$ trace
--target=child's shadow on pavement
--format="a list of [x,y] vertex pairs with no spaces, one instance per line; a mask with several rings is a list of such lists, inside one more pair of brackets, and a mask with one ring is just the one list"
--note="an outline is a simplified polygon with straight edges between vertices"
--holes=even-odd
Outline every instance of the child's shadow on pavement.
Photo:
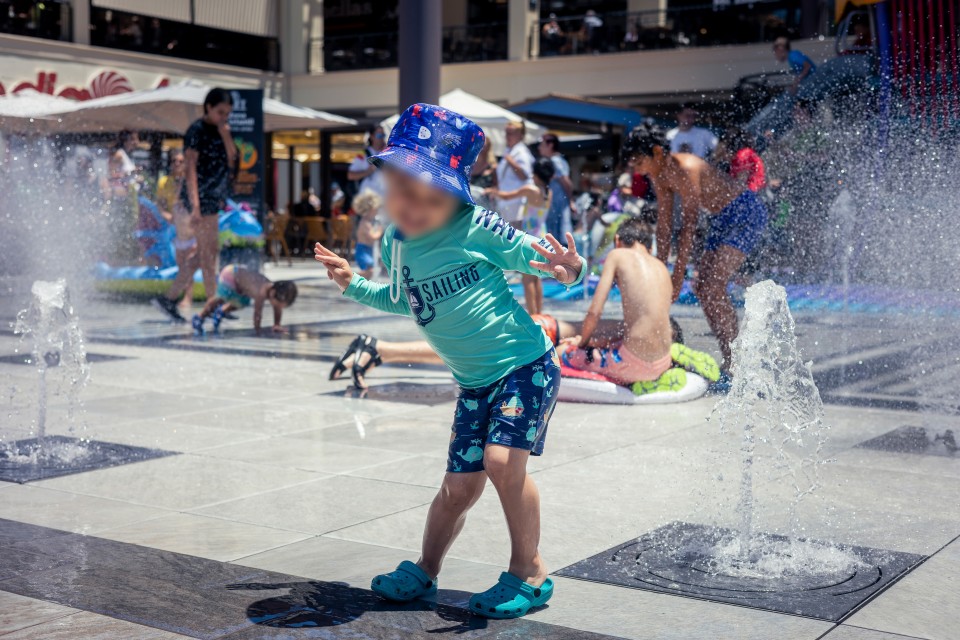
[[[368,590],[356,588],[343,583],[312,581],[282,583],[244,583],[227,585],[227,589],[241,591],[285,591],[286,593],[255,601],[248,606],[246,612],[248,619],[256,625],[281,629],[305,629],[349,625],[355,632],[366,631],[361,637],[389,637],[375,634],[377,628],[404,632],[404,638],[424,634],[468,634],[472,631],[486,630],[490,621],[470,614],[466,609],[419,599],[409,603],[391,603],[380,598]],[[470,593],[445,590],[441,593],[445,600],[463,601],[465,607]],[[370,612],[378,615],[363,617]]]

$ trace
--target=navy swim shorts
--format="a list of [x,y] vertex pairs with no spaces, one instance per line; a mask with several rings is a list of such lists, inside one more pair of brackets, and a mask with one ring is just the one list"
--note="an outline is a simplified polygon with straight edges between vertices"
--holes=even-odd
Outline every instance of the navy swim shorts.
[[559,360],[553,348],[538,359],[513,371],[492,385],[476,389],[462,389],[459,395],[448,453],[447,472],[482,472],[484,449],[488,443],[527,450],[533,455],[542,455],[548,423],[556,404],[560,381],[560,369]]

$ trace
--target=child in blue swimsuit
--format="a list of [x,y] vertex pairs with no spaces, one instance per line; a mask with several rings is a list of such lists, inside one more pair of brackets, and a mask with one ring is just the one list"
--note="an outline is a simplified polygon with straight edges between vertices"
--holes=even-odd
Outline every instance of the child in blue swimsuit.
[[498,492],[511,536],[511,562],[495,586],[470,598],[471,612],[490,617],[514,619],[547,602],[554,588],[539,552],[539,496],[532,478],[525,472],[528,456],[542,454],[548,423],[556,401],[560,376],[558,360],[551,342],[512,296],[503,273],[504,269],[551,276],[570,285],[582,279],[585,268],[569,233],[567,250],[554,238],[538,239],[517,230],[495,213],[474,205],[469,186],[470,170],[484,144],[484,133],[475,123],[460,115],[433,105],[415,104],[406,110],[391,133],[387,147],[369,160],[381,168],[388,187],[384,205],[391,221],[381,242],[383,261],[390,275],[390,284],[375,284],[352,272],[347,261],[318,244],[314,252],[347,297],[380,310],[413,317],[421,333],[452,372],[461,389],[456,407],[445,478],[427,516],[420,559],[402,562],[394,571],[373,578],[372,589],[387,600],[406,601],[435,593],[443,559],[462,527],[466,513],[479,498],[489,477]]

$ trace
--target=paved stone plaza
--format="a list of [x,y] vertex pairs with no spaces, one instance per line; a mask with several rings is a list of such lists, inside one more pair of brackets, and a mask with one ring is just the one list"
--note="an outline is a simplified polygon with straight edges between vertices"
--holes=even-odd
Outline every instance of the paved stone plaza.
[[[469,594],[495,583],[508,554],[506,530],[495,493],[489,489],[473,511],[444,568],[436,601],[399,606],[380,602],[369,590],[370,577],[417,555],[425,513],[442,478],[453,403],[453,382],[441,368],[386,366],[370,374],[371,398],[344,397],[345,382],[326,381],[331,361],[358,331],[389,339],[415,338],[413,322],[372,312],[339,298],[332,284],[309,265],[270,268],[271,277],[296,277],[302,297],[284,317],[290,336],[253,336],[248,309],[219,336],[195,339],[186,328],[168,325],[150,306],[97,299],[78,305],[92,360],[92,381],[83,394],[85,437],[171,452],[155,459],[22,484],[0,482],[0,634],[5,638],[545,638],[883,640],[956,638],[960,594],[960,458],[898,447],[896,429],[925,426],[940,433],[960,427],[956,412],[956,330],[943,318],[943,331],[919,334],[916,318],[797,314],[798,339],[821,387],[830,427],[820,490],[798,508],[805,537],[899,553],[907,572],[836,616],[788,613],[554,575],[556,594],[548,606],[517,622],[497,622],[471,617],[465,608]],[[704,497],[736,472],[736,460],[717,459],[718,425],[707,420],[715,400],[703,399],[688,404],[627,407],[560,404],[551,423],[545,456],[531,462],[543,498],[543,554],[555,572],[676,522],[734,525],[733,513],[703,511]],[[7,324],[28,301],[28,283],[8,282],[0,296],[0,387],[4,438],[15,439],[31,408],[37,385],[33,368],[5,359],[18,345]],[[773,483],[757,487],[766,526],[785,525],[784,488]],[[698,308],[676,309],[690,344],[715,350]],[[50,433],[69,435],[62,398],[50,408]],[[550,311],[573,319],[581,313],[578,303],[548,305]],[[939,406],[933,415],[915,410]]]

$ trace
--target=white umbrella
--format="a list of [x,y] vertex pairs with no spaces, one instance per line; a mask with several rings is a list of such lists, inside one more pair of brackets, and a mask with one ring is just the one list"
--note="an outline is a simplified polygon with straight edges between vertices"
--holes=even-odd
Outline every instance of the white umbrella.
[[[508,122],[524,122],[526,130],[525,142],[530,143],[534,142],[544,130],[541,126],[523,118],[511,111],[460,89],[455,89],[440,96],[439,101],[440,106],[463,115],[472,120],[482,128],[487,138],[491,143],[495,155],[503,155],[505,148],[505,138],[503,129]],[[399,118],[398,113],[380,122],[387,132],[391,129]]]
[[[183,133],[195,119],[201,116],[204,98],[211,87],[201,83],[187,81],[182,83],[156,89],[131,92],[91,100],[81,103],[78,108],[62,115],[62,130],[76,132],[118,131],[124,129],[161,131],[175,133]],[[357,121],[328,113],[294,106],[272,99],[264,98],[264,131],[302,128],[317,129],[356,125]]]
[[60,128],[62,115],[76,109],[80,103],[76,101],[30,90],[27,90],[0,98],[0,131],[5,132],[33,134],[43,134],[54,132]]

